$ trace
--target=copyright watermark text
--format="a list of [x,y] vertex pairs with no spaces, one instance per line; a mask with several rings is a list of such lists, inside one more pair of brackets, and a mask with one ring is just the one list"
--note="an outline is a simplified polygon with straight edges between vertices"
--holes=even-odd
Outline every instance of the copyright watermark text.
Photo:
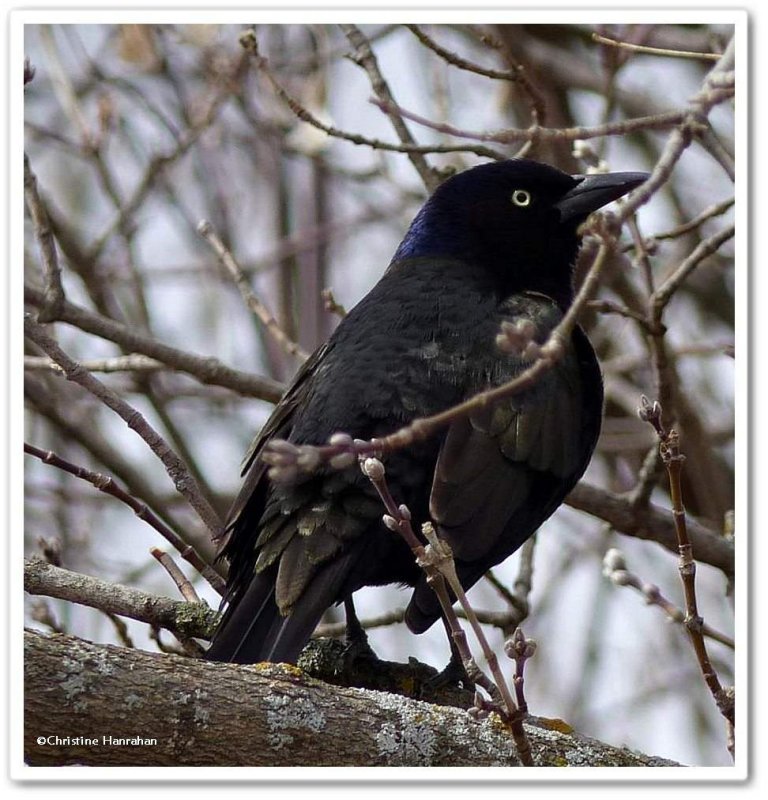
[[157,738],[136,736],[130,737],[117,737],[106,734],[98,737],[49,735],[49,736],[37,736],[36,741],[39,746],[83,746],[96,747],[105,746],[109,747],[136,746],[157,746]]

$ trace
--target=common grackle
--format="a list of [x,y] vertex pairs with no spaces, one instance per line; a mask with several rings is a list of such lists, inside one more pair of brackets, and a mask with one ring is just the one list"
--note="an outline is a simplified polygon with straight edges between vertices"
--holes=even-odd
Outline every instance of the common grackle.
[[[647,177],[643,172],[571,176],[545,164],[523,159],[481,165],[455,175],[440,185],[418,213],[379,282],[341,322],[329,340],[305,363],[252,446],[245,463],[244,483],[231,511],[223,555],[230,562],[226,610],[208,653],[208,659],[234,662],[295,661],[325,610],[364,586],[398,583],[414,587],[405,618],[412,632],[422,633],[440,617],[440,607],[407,545],[381,523],[384,506],[356,464],[342,471],[324,467],[292,484],[271,481],[260,455],[266,442],[278,437],[294,443],[324,444],[337,431],[362,439],[384,436],[416,418],[438,413],[485,389],[512,379],[529,364],[519,355],[504,353],[495,344],[502,321],[530,320],[541,344],[573,301],[572,269],[580,245],[577,229],[590,213],[630,191]],[[583,331],[576,327],[564,357],[529,390],[452,423],[443,433],[386,457],[387,479],[394,498],[411,509],[415,531],[429,518],[452,547],[460,580],[466,589],[522,545],[556,509],[587,468],[600,430],[603,396],[601,373],[593,350]]]

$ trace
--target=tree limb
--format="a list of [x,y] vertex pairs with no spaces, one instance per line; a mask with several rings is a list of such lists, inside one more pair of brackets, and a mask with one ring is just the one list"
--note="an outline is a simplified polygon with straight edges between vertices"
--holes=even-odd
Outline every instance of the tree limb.
[[[595,516],[607,522],[618,531],[639,538],[655,541],[676,554],[677,544],[674,522],[669,511],[652,504],[637,508],[627,497],[604,490],[581,481],[565,499],[567,505]],[[691,519],[688,523],[689,535],[696,549],[697,560],[712,565],[723,571],[729,580],[734,576],[734,543]]]
[[[25,632],[25,760],[29,765],[236,766],[358,765],[383,766],[516,766],[515,750],[508,732],[495,715],[476,722],[463,710],[432,705],[381,692],[331,686],[308,677],[295,666],[264,664],[245,666],[203,662],[194,659],[92,644],[67,635]],[[533,720],[526,724],[538,766],[678,766],[672,762],[620,749],[575,734],[560,721]]]
[[193,637],[210,638],[218,619],[218,613],[203,603],[195,604],[174,600],[57,567],[38,557],[24,560],[24,588],[27,593],[57,598],[138,620],[158,627],[162,627],[184,638]]
[[[202,383],[226,387],[238,393],[274,402],[278,402],[285,388],[274,380],[228,367],[216,358],[197,355],[165,344],[113,319],[88,310],[64,300],[56,319],[91,334],[112,341],[130,351],[153,358],[174,369],[192,375]],[[45,304],[44,292],[26,284],[24,302],[40,308]]]

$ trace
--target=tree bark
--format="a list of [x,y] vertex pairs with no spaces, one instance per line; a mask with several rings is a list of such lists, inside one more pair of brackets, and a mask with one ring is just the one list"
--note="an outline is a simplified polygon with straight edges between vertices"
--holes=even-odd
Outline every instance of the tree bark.
[[[29,765],[198,766],[518,766],[511,735],[495,714],[478,721],[461,709],[437,706],[381,692],[332,686],[310,678],[295,666],[267,664],[244,666],[204,662],[189,658],[93,644],[70,636],[25,631],[25,760]],[[532,719],[526,726],[537,766],[678,766],[672,762],[620,749],[574,734],[563,722]]]

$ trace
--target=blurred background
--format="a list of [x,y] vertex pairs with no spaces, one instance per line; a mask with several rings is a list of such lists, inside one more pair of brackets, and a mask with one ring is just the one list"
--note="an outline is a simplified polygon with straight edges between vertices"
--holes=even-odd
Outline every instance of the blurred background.
[[[238,25],[26,25],[26,52],[35,73],[25,92],[26,151],[52,224],[67,300],[162,342],[284,385],[301,363],[270,337],[196,228],[208,219],[286,335],[309,353],[327,338],[342,314],[333,304],[350,309],[378,280],[426,194],[425,182],[383,109],[373,104],[371,74],[349,57],[356,48],[339,25],[255,25],[260,61],[238,43],[250,20]],[[397,105],[436,124],[404,120],[427,165],[444,175],[495,158],[525,155],[576,173],[590,169],[653,170],[671,130],[648,125],[619,135],[594,137],[574,150],[574,136],[482,143],[468,134],[516,129],[594,126],[685,109],[715,61],[625,50],[595,40],[593,34],[661,49],[721,54],[734,32],[728,25],[645,25],[623,26],[360,25]],[[658,544],[617,533],[598,517],[563,506],[537,535],[526,631],[540,646],[525,675],[530,712],[563,719],[588,736],[695,765],[731,765],[724,730],[683,629],[629,588],[617,587],[603,575],[602,560],[609,547],[623,550],[629,569],[683,607],[676,557]],[[664,186],[623,231],[624,254],[613,259],[595,303],[582,319],[604,368],[607,400],[603,435],[584,481],[616,494],[631,493],[640,482],[654,504],[669,507],[665,478],[642,473],[655,439],[635,413],[642,394],[657,398],[659,373],[647,329],[635,318],[646,310],[651,291],[705,240],[732,223],[734,189],[724,154],[695,143],[685,150]],[[665,310],[666,388],[687,456],[684,489],[687,511],[715,532],[731,535],[734,497],[734,244],[730,239],[693,270]],[[238,488],[240,459],[271,411],[277,391],[235,391],[161,364],[120,366],[121,348],[74,325],[57,323],[48,330],[69,354],[87,364],[163,433],[223,517]],[[212,561],[209,534],[146,445],[99,401],[55,372],[31,343],[26,350],[26,441],[117,479]],[[26,458],[26,547],[29,554],[44,552],[67,568],[176,598],[177,590],[148,550],[166,543],[126,507],[69,475]],[[147,626],[127,620],[126,633],[98,611],[50,599],[27,598],[28,624],[97,640],[156,649]],[[416,638],[401,623],[371,629],[371,643],[380,656],[395,661],[414,656],[441,669],[449,655],[441,625]],[[697,575],[700,611],[709,625],[733,636],[731,588],[721,570],[702,564]],[[481,610],[503,611],[519,573],[518,553],[472,590],[470,600]],[[355,595],[362,620],[406,605],[408,593],[387,586]],[[708,118],[724,153],[734,153],[733,105],[728,100],[715,106]],[[32,222],[27,218],[26,283],[38,291],[44,284]],[[723,684],[733,683],[733,650],[714,641],[709,652]],[[219,596],[179,559],[200,594],[215,608]],[[503,630],[490,627],[491,644],[502,653]]]

